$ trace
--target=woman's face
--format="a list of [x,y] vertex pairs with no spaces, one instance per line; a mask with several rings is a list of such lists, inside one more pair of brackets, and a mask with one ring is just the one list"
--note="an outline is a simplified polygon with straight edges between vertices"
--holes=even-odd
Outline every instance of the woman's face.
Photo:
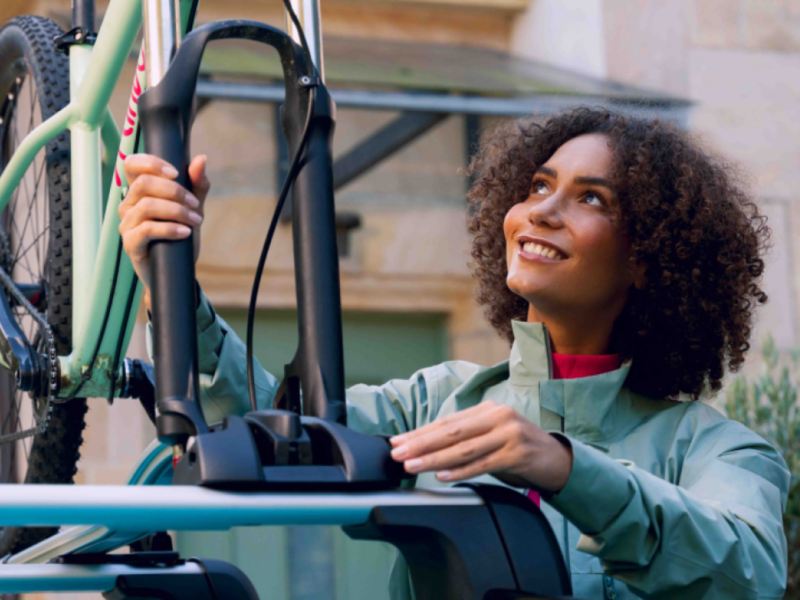
[[504,229],[507,251],[508,285],[511,290],[528,301],[531,306],[528,319],[541,320],[541,315],[567,314],[578,319],[615,319],[624,307],[628,290],[633,281],[627,241],[618,228],[616,196],[609,179],[613,156],[607,137],[602,134],[585,134],[572,139],[561,146],[532,176],[528,198],[510,208],[505,218]]

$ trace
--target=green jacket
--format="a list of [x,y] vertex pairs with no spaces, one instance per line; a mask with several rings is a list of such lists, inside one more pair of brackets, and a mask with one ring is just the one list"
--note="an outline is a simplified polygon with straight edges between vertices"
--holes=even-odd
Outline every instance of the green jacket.
[[[645,398],[624,387],[630,365],[597,376],[564,380],[550,379],[548,337],[543,325],[513,322],[514,340],[509,360],[488,368],[461,361],[448,362],[418,371],[408,379],[396,379],[380,386],[356,385],[347,391],[348,425],[365,433],[393,434],[407,431],[487,399],[508,404],[536,424],[569,440],[573,450],[573,469],[564,489],[541,503],[559,541],[571,576],[576,598],[782,598],[787,574],[787,548],[781,517],[786,504],[790,475],[779,452],[756,434],[701,402],[677,402]],[[209,423],[247,410],[245,351],[242,343],[204,299],[198,311],[201,382],[204,390],[203,407]],[[278,386],[274,377],[259,367],[256,371],[259,405],[269,405]],[[392,576],[393,598],[407,594],[407,578],[398,572]],[[442,485],[428,472],[417,477],[417,487],[436,487]],[[498,483],[490,475],[478,479]]]

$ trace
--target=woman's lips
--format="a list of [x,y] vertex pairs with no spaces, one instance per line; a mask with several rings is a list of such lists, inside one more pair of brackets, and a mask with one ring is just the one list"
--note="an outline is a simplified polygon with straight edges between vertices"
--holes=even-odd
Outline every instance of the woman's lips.
[[567,258],[566,254],[558,248],[542,240],[525,238],[519,238],[520,255],[524,258],[530,260],[543,260],[547,262],[558,262]]

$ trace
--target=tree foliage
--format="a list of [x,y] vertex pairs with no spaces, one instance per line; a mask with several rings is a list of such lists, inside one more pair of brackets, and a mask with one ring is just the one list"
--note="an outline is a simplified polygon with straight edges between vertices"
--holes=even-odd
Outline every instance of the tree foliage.
[[762,353],[764,361],[763,371],[757,376],[749,378],[742,376],[735,379],[727,393],[725,407],[730,417],[741,422],[766,439],[781,451],[792,474],[787,506],[783,519],[788,542],[789,556],[787,598],[800,598],[800,407],[798,403],[798,389],[800,385],[800,351],[781,353],[770,336],[763,346]]

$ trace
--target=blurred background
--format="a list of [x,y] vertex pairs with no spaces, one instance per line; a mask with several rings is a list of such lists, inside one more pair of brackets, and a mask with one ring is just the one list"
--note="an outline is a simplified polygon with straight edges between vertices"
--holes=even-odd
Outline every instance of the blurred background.
[[[347,381],[376,383],[410,375],[415,369],[454,357],[486,364],[505,359],[508,347],[488,326],[476,304],[468,266],[469,242],[465,227],[466,166],[482,132],[502,119],[547,114],[578,104],[603,105],[680,124],[737,165],[773,228],[773,246],[767,260],[766,288],[771,300],[761,311],[752,344],[756,350],[771,335],[774,352],[783,357],[798,345],[800,266],[800,91],[800,0],[345,0],[324,0],[322,7],[326,73],[339,108],[334,149],[337,164],[337,201]],[[277,127],[278,66],[267,53],[246,44],[212,45],[204,64],[191,151],[208,154],[212,190],[207,203],[198,277],[218,312],[237,330],[243,331],[254,268],[279,185],[287,167],[287,152]],[[264,528],[177,536],[178,546],[189,554],[228,558],[247,570],[265,598],[383,598],[391,551],[348,541],[338,531],[319,528]],[[91,403],[78,479],[86,483],[122,483],[154,432],[137,403],[117,399],[112,411],[103,399]],[[262,362],[279,375],[294,351],[294,282],[288,225],[280,227],[259,298],[256,345]],[[203,0],[198,22],[237,16],[285,26],[280,1]],[[68,0],[3,0],[0,20],[27,13],[49,16],[69,29]],[[134,59],[116,87],[114,110],[121,122],[126,109]],[[744,371],[755,377],[764,375],[764,357],[754,350]],[[145,355],[141,317],[130,354]]]

